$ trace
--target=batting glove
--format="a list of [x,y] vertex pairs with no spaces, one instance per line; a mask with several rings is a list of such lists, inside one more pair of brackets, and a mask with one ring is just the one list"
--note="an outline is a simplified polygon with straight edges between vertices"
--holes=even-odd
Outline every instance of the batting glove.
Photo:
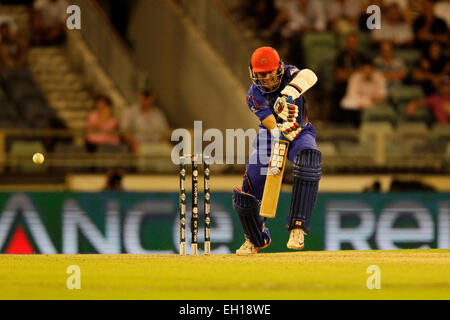
[[288,122],[295,122],[298,115],[298,108],[294,103],[293,105],[293,101],[292,97],[288,96],[282,96],[277,99],[274,105],[274,110],[277,115],[282,119]]
[[298,136],[302,129],[300,126],[297,122],[285,122],[277,125],[277,129],[290,141],[292,141]]

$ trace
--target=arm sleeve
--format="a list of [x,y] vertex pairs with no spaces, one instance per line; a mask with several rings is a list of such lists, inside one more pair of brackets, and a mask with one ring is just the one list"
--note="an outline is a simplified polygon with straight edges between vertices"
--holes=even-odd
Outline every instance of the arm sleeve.
[[281,94],[293,97],[294,101],[298,98],[305,92],[311,88],[317,81],[318,79],[315,73],[308,69],[304,69],[299,72],[296,75],[290,82],[281,92]]
[[257,97],[251,94],[247,95],[247,100],[248,106],[253,113],[257,116],[260,121],[264,120],[264,119],[273,114],[271,109],[270,107],[266,105],[262,105],[261,101],[259,102],[257,101]]

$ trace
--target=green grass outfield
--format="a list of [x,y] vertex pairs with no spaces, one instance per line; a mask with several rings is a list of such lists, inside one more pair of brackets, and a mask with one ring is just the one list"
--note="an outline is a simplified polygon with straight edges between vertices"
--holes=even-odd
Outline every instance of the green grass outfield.
[[[394,299],[450,299],[450,250],[401,250],[395,251],[294,252],[290,253],[259,254],[251,257],[241,257],[234,255],[189,256],[161,255],[0,255],[0,299],[7,299],[258,299]],[[70,290],[65,287],[68,276],[66,272],[69,265],[78,265],[81,270],[81,290]],[[369,290],[365,284],[369,275],[366,271],[369,265],[377,265],[381,270],[381,289]]]

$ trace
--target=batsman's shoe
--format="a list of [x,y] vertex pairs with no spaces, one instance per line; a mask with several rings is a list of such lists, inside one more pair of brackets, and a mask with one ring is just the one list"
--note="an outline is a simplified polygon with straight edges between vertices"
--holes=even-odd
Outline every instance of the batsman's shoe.
[[238,249],[236,250],[236,254],[239,255],[251,255],[255,254],[260,250],[265,248],[269,246],[271,242],[270,232],[269,232],[268,228],[264,228],[263,232],[264,234],[264,238],[265,244],[262,246],[258,247],[254,245],[248,237],[245,237],[245,241],[242,246]]
[[299,228],[296,228],[291,230],[289,239],[287,243],[287,248],[295,250],[300,250],[304,248],[304,233],[303,229]]

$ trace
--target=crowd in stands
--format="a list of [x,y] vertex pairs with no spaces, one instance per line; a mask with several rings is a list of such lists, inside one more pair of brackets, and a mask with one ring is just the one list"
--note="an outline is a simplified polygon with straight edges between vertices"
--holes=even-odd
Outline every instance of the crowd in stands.
[[[8,1],[0,0],[0,4],[24,4],[28,7],[29,19],[29,34],[25,37],[26,32],[20,31],[13,17],[0,13],[0,90],[5,92],[10,104],[26,117],[34,103],[34,110],[40,112],[40,116],[44,115],[43,109],[53,109],[49,105],[40,89],[33,81],[32,75],[27,65],[27,58],[30,47],[55,46],[66,44],[66,31],[67,7],[71,4],[66,0],[50,0]],[[168,146],[169,134],[169,125],[161,109],[155,106],[156,93],[147,85],[138,92],[138,104],[125,108],[120,117],[114,114],[115,107],[107,94],[98,95],[94,100],[94,105],[86,120],[85,151],[90,152],[96,152],[102,150],[122,150],[140,154],[160,144]],[[54,121],[46,121],[38,129],[55,129]],[[28,123],[28,128],[35,128],[36,118],[32,118]],[[33,92],[33,99],[24,99],[23,95],[29,97]],[[125,1],[117,1],[117,4],[125,5]],[[35,104],[37,95],[41,104]],[[0,125],[4,128],[5,118]],[[100,5],[107,3],[100,0]],[[58,117],[53,113],[53,120]],[[17,127],[13,125],[8,127]]]
[[[254,17],[257,33],[275,47],[286,53],[286,62],[301,67],[311,68],[319,74],[320,83],[324,83],[327,76],[332,78],[330,95],[333,105],[330,121],[345,122],[356,127],[360,126],[362,111],[378,108],[391,102],[392,93],[403,86],[414,86],[420,88],[422,95],[408,101],[400,111],[407,117],[412,117],[418,110],[426,108],[433,114],[435,123],[450,123],[450,64],[449,56],[450,0],[260,0],[248,0],[242,7],[245,17]],[[86,120],[86,150],[94,153],[106,146],[127,146],[129,151],[140,154],[157,144],[168,142],[169,125],[161,109],[155,106],[156,93],[147,86],[138,93],[138,103],[128,108],[120,115],[114,115],[115,109],[108,95],[99,95],[96,99],[92,110]],[[13,19],[0,12],[0,75],[3,80],[8,76],[8,86],[19,77],[11,76],[11,70],[19,70],[27,67],[27,52],[31,46],[48,46],[65,44],[66,38],[65,20],[67,16],[66,9],[69,4],[68,0],[29,0],[30,19],[29,23],[30,35],[26,39]],[[381,13],[381,29],[369,29],[367,23],[373,13],[367,13],[368,5],[378,5]],[[122,12],[121,7],[131,5],[126,1],[117,1],[116,8],[106,1],[99,1],[100,5],[109,7],[111,12]],[[28,105],[38,106],[36,96],[16,100],[19,110]],[[313,42],[305,41],[310,34],[333,35],[319,40],[319,47]],[[7,88],[3,82],[2,86],[10,96],[20,93],[20,88]],[[320,62],[315,70],[311,63],[311,55]],[[22,82],[33,83],[24,79],[29,72],[19,72]],[[332,61],[319,60],[331,54]],[[35,123],[34,115],[30,119],[30,123]],[[126,34],[126,25],[120,33]]]
[[[361,112],[390,102],[390,94],[396,87],[407,86],[418,86],[423,90],[424,99],[418,99],[406,109],[404,116],[411,116],[419,106],[428,107],[433,114],[436,123],[450,123],[450,96],[446,88],[449,81],[450,69],[449,51],[450,7],[450,0],[367,0],[253,0],[241,8],[244,13],[255,20],[256,33],[274,46],[287,52],[286,62],[302,67],[309,67],[308,52],[315,49],[304,44],[306,36],[313,33],[332,34],[336,41],[336,53],[333,58],[332,97],[334,103],[331,120],[346,121],[355,126],[360,126]],[[369,5],[376,5],[380,8],[381,28],[370,29],[368,22],[374,12],[366,12]],[[329,54],[324,50],[316,53],[324,55]],[[335,49],[330,45],[327,49]]]
[[88,133],[86,137],[86,142],[87,150],[91,152],[97,151],[99,147],[104,145],[115,146],[122,144],[126,144],[131,152],[138,154],[145,154],[145,149],[168,144],[169,138],[169,125],[163,113],[159,107],[155,106],[155,93],[153,89],[145,87],[140,90],[138,97],[138,104],[126,108],[119,119],[113,115],[111,100],[105,96],[100,96],[96,98],[95,106],[88,116],[86,127]]

